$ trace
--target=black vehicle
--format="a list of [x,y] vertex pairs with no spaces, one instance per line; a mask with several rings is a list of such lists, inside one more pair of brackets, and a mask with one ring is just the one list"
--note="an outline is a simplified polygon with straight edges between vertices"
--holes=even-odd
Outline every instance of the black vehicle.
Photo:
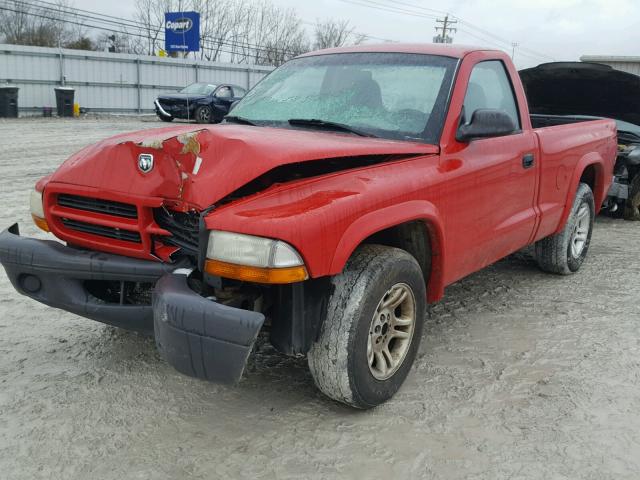
[[246,93],[246,89],[235,85],[225,84],[194,83],[174,94],[167,94],[159,96],[154,102],[156,114],[162,121],[171,122],[174,118],[190,120],[194,120],[198,123],[218,123],[229,111],[232,104],[243,97]]
[[614,215],[622,214],[628,220],[640,220],[640,76],[617,70],[608,65],[585,62],[554,62],[519,71],[527,95],[532,118],[549,125],[562,124],[569,120],[590,120],[596,117],[612,118],[617,122],[619,150],[614,173],[614,180],[603,205],[604,209]]

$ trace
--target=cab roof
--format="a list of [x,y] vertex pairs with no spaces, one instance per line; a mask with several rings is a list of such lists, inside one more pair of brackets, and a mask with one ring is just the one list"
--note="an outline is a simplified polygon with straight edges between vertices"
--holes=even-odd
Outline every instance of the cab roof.
[[301,57],[339,53],[354,53],[363,52],[386,53],[400,53],[423,54],[445,56],[455,58],[462,58],[470,53],[478,51],[493,51],[500,52],[500,50],[474,46],[454,44],[414,43],[385,43],[381,44],[370,44],[354,46],[333,48],[310,52],[299,56]]

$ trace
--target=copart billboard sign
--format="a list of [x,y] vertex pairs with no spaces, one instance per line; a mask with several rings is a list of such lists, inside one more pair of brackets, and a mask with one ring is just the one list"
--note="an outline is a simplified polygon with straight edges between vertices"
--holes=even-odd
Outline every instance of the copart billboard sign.
[[200,35],[200,13],[191,11],[189,12],[169,12],[165,13],[165,50],[169,52],[181,51],[182,52],[199,51]]

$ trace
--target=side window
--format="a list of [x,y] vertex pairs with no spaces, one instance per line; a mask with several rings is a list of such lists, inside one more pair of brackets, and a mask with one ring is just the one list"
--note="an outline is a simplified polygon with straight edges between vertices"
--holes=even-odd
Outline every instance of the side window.
[[497,60],[478,63],[473,69],[470,78],[464,102],[466,121],[469,121],[474,111],[478,109],[496,109],[504,111],[511,116],[516,126],[520,129],[520,122],[518,111],[517,104],[509,78],[502,62]]
[[240,87],[234,86],[233,89],[235,98],[241,98],[245,96],[246,92],[246,90],[245,89]]
[[232,97],[232,93],[231,88],[227,86],[224,86],[219,88],[215,95],[216,95],[217,98],[222,98],[226,99]]

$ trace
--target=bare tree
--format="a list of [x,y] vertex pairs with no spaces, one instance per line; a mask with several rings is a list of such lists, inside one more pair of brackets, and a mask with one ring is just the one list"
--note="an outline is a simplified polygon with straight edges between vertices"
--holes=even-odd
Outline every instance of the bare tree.
[[269,29],[264,43],[262,44],[264,49],[260,61],[256,62],[265,64],[278,66],[290,59],[300,54],[310,50],[310,44],[306,33],[302,27],[302,23],[296,12],[290,9],[285,10],[277,8],[271,12],[273,23],[273,28]]
[[212,61],[226,61],[276,66],[312,48],[326,48],[360,43],[367,38],[356,33],[348,21],[330,19],[317,22],[311,38],[302,26],[302,22],[295,9],[276,6],[269,0],[135,0],[135,20],[138,26],[129,26],[116,33],[111,32],[102,34],[94,43],[68,0],[57,0],[56,5],[20,0],[3,0],[6,7],[0,11],[0,40],[9,43],[55,47],[64,46],[71,48],[104,48],[104,44],[120,52],[153,55],[164,46],[165,12],[194,10],[200,13],[200,58]]
[[309,42],[306,33],[302,27],[302,21],[295,10],[275,6],[268,0],[259,0],[248,5],[240,3],[232,37],[233,43],[231,47],[231,59],[236,62],[269,65],[278,65],[304,52],[309,50]]
[[87,35],[78,16],[74,14],[71,4],[65,0],[58,0],[55,5],[30,3],[23,0],[5,0],[5,8],[0,11],[0,37],[4,42],[16,44],[52,47],[64,46],[68,44],[76,43]]
[[84,36],[68,42],[63,45],[63,47],[68,49],[85,50],[96,50],[97,46],[92,39],[86,36]]
[[200,13],[200,58],[213,61],[219,60],[222,55],[231,43],[235,25],[241,16],[242,4],[233,0],[192,0],[192,9]]
[[146,51],[148,55],[155,55],[158,50],[164,48],[163,36],[165,20],[165,12],[177,11],[180,5],[178,1],[174,0],[136,0],[135,5],[136,7],[134,15],[135,19],[141,27],[142,33],[146,47]]
[[314,31],[314,49],[323,49],[359,44],[366,40],[366,35],[355,33],[355,28],[351,26],[348,20],[327,19],[323,21],[317,20]]

